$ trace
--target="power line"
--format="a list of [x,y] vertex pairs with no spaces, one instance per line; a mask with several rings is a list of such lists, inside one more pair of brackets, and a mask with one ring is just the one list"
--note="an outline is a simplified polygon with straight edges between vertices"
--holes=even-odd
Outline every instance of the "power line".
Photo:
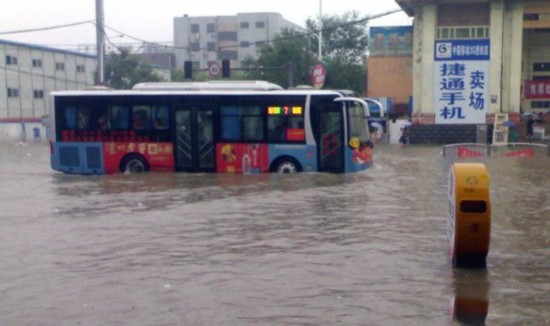
[[[321,29],[322,32],[329,32],[335,29],[348,26],[365,23],[369,21],[418,7],[424,5],[425,4],[416,4],[392,10],[339,25]],[[86,24],[90,24],[97,26],[96,22],[92,20],[72,23],[61,25],[31,29],[5,32],[0,32],[0,35],[5,35],[23,33],[36,32],[71,27]],[[148,41],[131,35],[106,25],[105,28],[138,42],[145,43],[167,49],[168,48],[179,50],[189,50],[189,47],[181,47],[164,44],[158,42]],[[302,38],[310,36],[314,34],[318,34],[319,30],[304,33],[300,33],[282,38],[277,38],[277,41],[283,41],[291,39]],[[260,41],[249,43],[248,45],[258,46],[267,43],[272,43],[276,40],[271,40],[267,41]],[[238,44],[234,45],[229,45],[218,47],[218,50],[243,47],[243,45]],[[110,40],[108,38],[108,43],[112,46],[118,49],[119,47]],[[438,2],[437,0],[433,0],[428,3]],[[103,30],[105,36],[106,35],[105,30]],[[198,49],[202,51],[207,49]]]
[[16,34],[34,32],[38,32],[56,29],[71,27],[90,23],[95,24],[95,22],[90,20],[86,21],[72,23],[61,25],[52,26],[39,28],[30,29],[22,30],[10,31],[4,32],[0,32],[0,35],[5,35]]

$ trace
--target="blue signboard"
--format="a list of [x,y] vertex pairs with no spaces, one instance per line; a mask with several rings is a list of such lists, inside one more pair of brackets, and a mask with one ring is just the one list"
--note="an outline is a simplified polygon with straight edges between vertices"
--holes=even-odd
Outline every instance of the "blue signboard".
[[489,73],[490,46],[489,39],[477,40],[448,40],[435,42],[434,67],[434,110],[436,123],[441,124],[485,124],[489,105],[488,98],[489,83],[488,79]]
[[463,40],[441,41],[435,41],[435,50],[434,57],[436,61],[457,60],[461,61],[465,60],[469,61],[474,60],[480,60],[482,61],[490,59],[490,47],[488,39],[476,39],[472,40]]

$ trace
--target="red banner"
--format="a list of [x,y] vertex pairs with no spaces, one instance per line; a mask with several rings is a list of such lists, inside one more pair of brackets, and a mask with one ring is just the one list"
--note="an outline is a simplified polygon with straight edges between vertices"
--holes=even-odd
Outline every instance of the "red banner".
[[550,99],[550,80],[527,80],[524,85],[525,91],[525,99]]
[[468,157],[475,157],[484,156],[484,154],[473,150],[471,150],[465,147],[457,147],[457,156],[461,158]]
[[527,149],[514,151],[513,151],[506,153],[505,156],[514,157],[524,157],[533,158],[534,156],[534,149],[532,148]]

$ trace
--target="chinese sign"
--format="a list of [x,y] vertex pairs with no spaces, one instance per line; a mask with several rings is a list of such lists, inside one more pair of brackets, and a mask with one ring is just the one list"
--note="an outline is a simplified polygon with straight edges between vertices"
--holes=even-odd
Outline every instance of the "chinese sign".
[[113,173],[119,171],[120,163],[126,154],[138,154],[144,157],[151,166],[152,170],[168,170],[173,171],[174,164],[173,143],[158,143],[136,142],[131,142],[104,142],[103,144],[105,173]]
[[550,99],[550,80],[532,80],[528,81],[525,81],[525,99]]
[[369,56],[375,57],[378,56],[408,56],[412,55],[412,44],[413,26],[392,26],[388,27],[370,27],[369,48]]
[[489,103],[489,70],[490,48],[489,40],[477,40],[464,40],[436,41],[435,45],[434,90],[434,106],[435,120],[437,124],[485,124]]
[[313,87],[317,89],[321,89],[323,86],[325,81],[326,73],[326,67],[323,62],[318,62],[313,66],[311,74],[311,80]]

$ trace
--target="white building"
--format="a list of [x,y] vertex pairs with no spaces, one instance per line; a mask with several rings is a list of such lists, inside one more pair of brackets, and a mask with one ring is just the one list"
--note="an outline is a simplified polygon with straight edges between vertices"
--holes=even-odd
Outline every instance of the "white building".
[[46,139],[46,130],[42,123],[48,111],[48,94],[53,91],[60,90],[83,89],[94,85],[94,77],[97,65],[96,56],[87,54],[9,41],[0,40],[0,138],[18,138],[22,140],[39,139]]
[[[492,123],[495,114],[507,114],[511,120],[518,122],[521,112],[547,112],[550,108],[550,0],[448,0],[444,1],[422,0],[395,0],[414,19],[413,70],[413,94],[414,100],[413,115],[422,123],[445,123],[445,119],[460,123]],[[445,68],[462,66],[466,73],[462,76],[451,76],[451,72]],[[469,120],[471,112],[478,113]],[[475,73],[478,80],[471,82]],[[465,88],[459,81],[463,79]],[[468,91],[473,84],[475,89]],[[475,107],[476,103],[484,106]]]
[[275,13],[239,13],[235,16],[224,16],[190,17],[186,16],[174,18],[174,38],[176,58],[176,69],[183,69],[184,61],[192,61],[195,69],[202,68],[207,68],[209,64],[223,60],[230,60],[231,67],[239,67],[242,60],[250,56],[257,59],[257,50],[263,44],[270,41],[285,28],[300,30],[305,29],[283,18],[281,14]]

